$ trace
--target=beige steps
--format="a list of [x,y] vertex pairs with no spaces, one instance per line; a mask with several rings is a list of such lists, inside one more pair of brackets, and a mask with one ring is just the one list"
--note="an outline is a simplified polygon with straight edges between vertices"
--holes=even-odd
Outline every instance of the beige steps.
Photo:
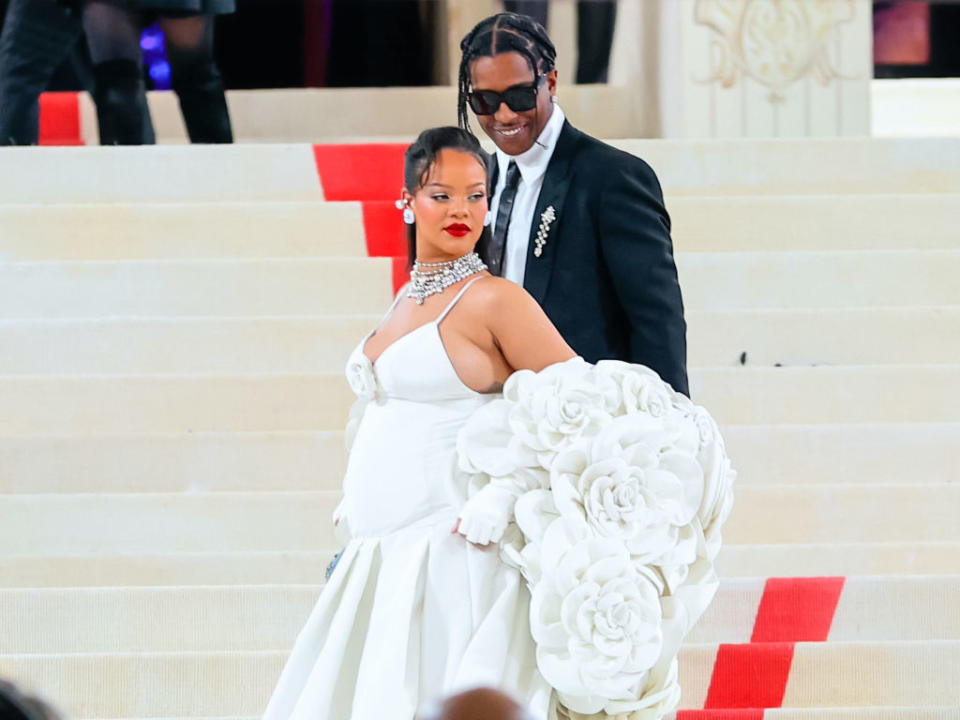
[[[191,376],[0,376],[0,435],[184,432],[318,431],[342,430],[354,397],[341,373],[303,375]],[[960,405],[960,365],[930,366],[694,369],[690,374],[694,400],[708,408],[722,425],[956,422]]]
[[905,484],[930,481],[960,482],[960,423],[918,423],[909,424],[871,425],[800,425],[796,426],[732,425],[722,428],[728,454],[736,462],[738,486],[751,485],[775,486],[782,484]]
[[[870,577],[847,577],[840,594],[828,636],[830,642],[949,640],[960,639],[960,604],[956,601],[960,590],[960,579],[956,576],[900,576]],[[711,605],[686,638],[685,643],[750,643],[766,580],[749,578],[737,579],[724,578]]]
[[[312,149],[309,144],[98,148],[16,148],[0,151],[0,201],[4,204],[43,203],[55,198],[58,203],[251,201],[255,202],[316,200],[322,197]],[[960,138],[894,139],[844,139],[784,140],[616,140],[611,143],[646,160],[657,173],[665,191],[670,195],[863,194],[889,193],[920,194],[960,192]]]
[[694,311],[686,313],[689,367],[740,365],[743,352],[747,366],[785,365],[931,364],[956,362],[960,355],[960,307],[939,307],[877,308],[866,307],[854,309],[796,310],[791,309],[769,310]]
[[720,577],[786,576],[792,577],[843,576],[889,574],[908,575],[960,574],[960,542],[937,541],[919,542],[840,542],[830,540],[818,543],[764,544],[726,544],[717,559],[717,572]]
[[904,366],[849,366],[802,368],[763,368],[693,369],[690,373],[692,397],[709,410],[722,425],[885,423],[952,423],[960,420],[960,365]]
[[61,260],[128,260],[173,258],[321,256],[367,256],[361,205],[357,203],[302,202],[298,203],[213,203],[196,204],[0,205],[0,260],[14,261]]
[[[954,669],[960,660],[960,643],[953,641],[912,643],[796,643],[782,705],[786,708],[829,708],[875,706],[960,707],[960,688],[955,681]],[[680,709],[703,708],[717,653],[716,645],[693,645],[682,649],[679,658],[679,679],[683,692]]]
[[788,140],[681,140],[673,141],[638,139],[610,141],[614,146],[641,157],[655,170],[665,191],[672,194],[704,195],[791,194],[873,194],[882,193],[915,194],[960,192],[960,138],[873,139],[869,138],[838,138],[822,139],[804,138]]
[[[41,589],[0,589],[0,615],[6,654],[35,654],[242,651],[283,650],[292,646],[323,589],[318,585],[276,586],[214,586]],[[957,576],[909,577],[849,577],[842,590],[830,630],[829,642],[960,640],[960,580]],[[712,605],[686,638],[687,643],[749,643],[766,581],[760,579],[724,579]]]
[[[389,258],[370,259],[281,259],[7,263],[0,265],[0,318],[130,317],[184,315],[226,316],[305,315],[383,312],[391,299]],[[780,253],[694,253],[676,258],[688,310],[801,309],[914,305],[960,305],[960,250]]]
[[[171,316],[302,316],[348,313],[381,313],[391,300],[391,261],[387,259],[279,259],[0,263],[0,319]],[[778,253],[707,253],[680,255],[676,260],[688,310],[801,309],[916,305],[960,305],[960,251],[917,251]],[[944,333],[960,330],[947,326]]]
[[[328,431],[248,432],[210,432],[36,435],[0,436],[0,493],[111,493],[339,490],[347,461],[342,431]],[[904,425],[842,425],[724,426],[723,431],[729,455],[736,460],[738,487],[819,484],[881,485],[960,481],[960,424],[916,424]]]
[[[339,373],[353,347],[380,320],[380,314],[309,317],[229,318],[166,317],[140,318],[0,320],[0,375],[92,374]],[[955,363],[960,356],[960,332],[949,332],[952,327],[960,328],[960,307],[954,308],[896,308],[814,311],[772,310],[687,313],[689,367],[739,366],[743,358],[748,367],[781,365],[936,364]]]
[[[358,202],[221,202],[158,204],[0,205],[0,259],[22,261],[45,260],[106,260],[219,257],[272,257],[365,254],[365,243],[361,203]],[[852,195],[839,200],[831,195],[799,196],[667,197],[675,249],[680,252],[749,251],[801,251],[947,249],[956,248],[955,233],[960,221],[960,196],[948,194],[925,195]]]
[[[689,310],[780,309],[802,310],[807,309],[882,307],[912,305],[960,305],[960,285],[954,279],[960,275],[960,250],[929,250],[925,251],[880,251],[701,253],[679,254],[676,259],[685,305]],[[960,331],[957,327],[944,327],[944,333]]]
[[342,373],[348,356],[356,345],[379,321],[381,314],[297,318],[189,318],[24,320],[0,321],[0,375],[89,374],[183,374]]
[[168,432],[341,430],[345,425],[354,396],[342,374],[312,375],[248,376],[146,376],[0,377],[0,434],[92,434]]
[[[241,716],[261,714],[284,662],[285,652],[223,652],[219,653],[167,653],[94,655],[0,655],[0,672],[30,687],[44,688],[48,696],[74,718]],[[957,706],[960,696],[953,669],[960,660],[960,641],[913,643],[797,643],[783,704],[787,707],[902,706]],[[716,645],[685,646],[680,655],[680,684],[685,690],[680,709],[702,708],[716,657]]]
[[667,195],[666,202],[672,221],[671,233],[676,251],[684,252],[735,251],[801,251],[929,249],[949,249],[957,247],[957,228],[960,224],[960,197],[953,194],[912,195],[908,194],[850,195],[839,198],[834,195],[697,197]]
[[226,201],[255,203],[323,200],[323,194],[311,146],[278,144],[237,146],[226,145],[113,147],[53,147],[3,148],[0,152],[0,204],[46,204],[167,203]]
[[393,297],[391,286],[391,260],[384,258],[273,260],[275,259],[105,262],[53,262],[0,264],[0,318],[57,318],[193,316],[254,316],[382,313]]
[[[334,491],[285,492],[174,494],[24,494],[0,496],[0,517],[9,518],[0,529],[0,545],[11,555],[49,556],[94,553],[154,554],[196,552],[281,551],[320,551],[335,548],[331,516],[341,493]],[[930,483],[901,486],[823,486],[741,487],[736,490],[737,503],[724,531],[724,541],[734,544],[772,544],[846,542],[960,542],[960,484]]]
[[[126,552],[122,547],[96,554],[30,555],[0,555],[0,587],[77,587],[272,584],[314,585],[323,581],[325,571],[338,547],[332,544],[317,551],[163,553]],[[875,575],[960,575],[960,542],[848,543],[828,542],[818,544],[764,545],[724,545],[718,561],[718,574],[723,578],[842,576]]]
[[342,432],[292,432],[279,433],[163,433],[143,435],[41,435],[0,437],[0,493],[111,493],[338,490],[341,486],[347,455]]

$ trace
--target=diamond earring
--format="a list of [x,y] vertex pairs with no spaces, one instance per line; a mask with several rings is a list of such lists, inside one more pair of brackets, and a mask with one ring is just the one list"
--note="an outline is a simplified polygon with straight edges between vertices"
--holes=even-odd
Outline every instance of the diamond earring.
[[484,226],[487,227],[491,225],[493,220],[493,216],[492,211],[488,210],[485,215],[483,223]]
[[411,225],[415,223],[415,217],[413,211],[408,207],[404,209],[402,215],[404,223]]

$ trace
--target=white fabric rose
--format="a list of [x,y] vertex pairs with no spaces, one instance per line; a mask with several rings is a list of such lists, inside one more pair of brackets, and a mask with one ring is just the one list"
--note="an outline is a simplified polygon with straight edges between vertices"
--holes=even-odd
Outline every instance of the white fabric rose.
[[561,515],[582,517],[600,536],[622,540],[637,562],[654,563],[677,546],[681,529],[693,519],[700,505],[703,485],[702,471],[695,458],[671,447],[670,436],[659,422],[641,415],[616,418],[596,437],[589,448],[574,448],[558,455],[552,466],[551,485],[557,510]]
[[374,370],[373,365],[361,349],[357,348],[348,360],[345,372],[350,388],[360,400],[368,401],[373,400],[377,397],[379,389]]
[[660,593],[649,577],[635,571],[625,547],[617,541],[593,536],[586,527],[560,518],[547,529],[542,547],[542,578],[533,589],[530,612],[532,633],[537,645],[538,667],[565,707],[584,713],[599,712],[612,699],[629,697],[632,689],[643,682],[646,674],[659,660],[662,648]]
[[556,453],[595,433],[609,421],[616,402],[614,397],[599,391],[594,375],[594,367],[576,358],[548,367],[539,373],[520,371],[510,377],[504,385],[504,398],[511,406],[509,417],[510,427],[521,446],[535,454],[542,467],[549,468]]

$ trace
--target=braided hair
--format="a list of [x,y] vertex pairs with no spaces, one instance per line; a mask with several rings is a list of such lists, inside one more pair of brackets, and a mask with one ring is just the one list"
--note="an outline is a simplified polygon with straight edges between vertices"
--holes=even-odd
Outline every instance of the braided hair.
[[470,64],[479,57],[488,57],[507,52],[518,52],[527,59],[535,75],[548,73],[555,68],[556,50],[544,27],[528,16],[514,13],[504,12],[487,18],[476,25],[460,42],[461,58],[458,81],[458,125],[471,133],[467,108],[467,98],[471,85]]

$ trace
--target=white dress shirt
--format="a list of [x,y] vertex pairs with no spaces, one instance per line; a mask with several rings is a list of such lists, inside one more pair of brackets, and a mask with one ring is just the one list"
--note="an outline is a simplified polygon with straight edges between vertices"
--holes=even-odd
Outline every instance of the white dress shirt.
[[554,104],[551,116],[537,140],[529,150],[517,156],[508,155],[498,148],[496,152],[498,163],[498,178],[491,210],[493,214],[493,227],[495,227],[500,198],[505,185],[509,161],[516,161],[520,172],[520,178],[512,210],[504,251],[502,276],[516,283],[523,285],[533,217],[545,174],[565,121],[565,116],[559,105]]

